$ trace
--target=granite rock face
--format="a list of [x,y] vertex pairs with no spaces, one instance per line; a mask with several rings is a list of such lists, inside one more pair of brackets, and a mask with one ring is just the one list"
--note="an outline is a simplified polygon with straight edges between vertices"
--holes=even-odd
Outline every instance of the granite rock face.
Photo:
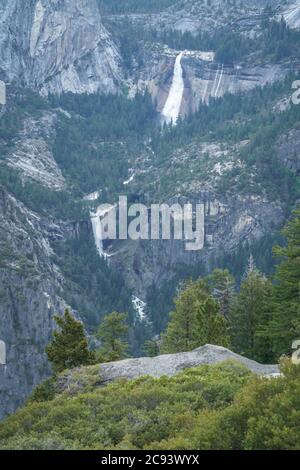
[[[238,2],[223,0],[212,0],[208,1],[198,0],[174,0],[173,4],[164,10],[151,13],[109,15],[105,20],[112,24],[116,24],[129,19],[132,23],[141,25],[146,28],[167,31],[171,29],[175,31],[196,33],[200,30],[210,32],[228,25],[235,26],[239,29],[245,31],[252,31],[262,19],[263,9],[270,4],[270,0],[242,0]],[[290,4],[298,3],[292,0],[288,1],[283,10],[281,10],[280,6],[283,2],[279,0],[272,0],[272,7],[275,9],[279,7],[280,12],[290,8]]]
[[[220,258],[225,254],[233,253],[242,245],[247,243],[254,244],[271,232],[280,229],[284,222],[284,213],[280,204],[269,200],[261,195],[217,194],[212,184],[207,190],[199,190],[184,197],[176,197],[166,200],[169,205],[176,203],[182,205],[186,202],[191,202],[195,208],[197,203],[204,206],[204,249],[193,251],[186,250],[186,240],[140,240],[136,242],[129,240],[124,243],[123,247],[115,256],[110,257],[110,263],[124,276],[129,287],[140,298],[145,301],[152,285],[160,286],[171,280],[178,266],[202,266],[208,270],[213,257]],[[117,250],[112,242],[112,252]],[[200,178],[198,182],[201,187],[201,182]]]
[[22,181],[32,180],[51,190],[60,191],[66,189],[66,182],[59,167],[54,158],[51,146],[52,142],[55,138],[55,126],[57,119],[56,113],[52,112],[44,112],[42,116],[38,118],[30,117],[26,118],[23,125],[23,129],[19,133],[14,140],[12,149],[6,158],[6,164],[20,172]]
[[[106,363],[99,365],[99,381],[97,381],[97,386],[102,386],[119,379],[125,379],[132,380],[146,375],[156,378],[164,376],[171,377],[186,369],[192,368],[203,365],[212,365],[231,360],[244,365],[252,372],[261,376],[273,377],[280,374],[278,365],[263,365],[239,355],[223,347],[211,345],[206,345],[191,352],[163,355],[153,358],[147,358],[129,359],[116,362]],[[75,382],[80,382],[80,371],[84,372],[85,368],[65,372],[58,378],[58,385],[59,391],[73,388]]]
[[293,0],[287,3],[289,4],[285,7],[283,15],[285,20],[289,26],[289,27],[294,28],[299,28],[300,26],[300,1],[298,0]]
[[0,7],[0,66],[1,78],[9,82],[16,81],[30,87],[37,89],[45,94],[66,92],[81,93],[91,93],[99,91],[105,93],[116,92],[121,78],[121,73],[119,65],[120,59],[117,49],[110,36],[102,23],[96,0],[26,0],[2,0]]
[[287,168],[298,176],[300,175],[300,156],[299,152],[300,142],[300,129],[293,129],[288,133],[282,136],[281,137],[278,142],[276,151],[279,158],[285,165]]
[[57,228],[29,209],[0,187],[0,319],[0,339],[5,342],[7,351],[6,366],[0,366],[0,420],[20,406],[38,383],[50,373],[45,352],[45,345],[50,341],[54,327],[53,314],[62,312],[67,305],[56,293],[63,280],[58,270],[51,260],[52,252],[49,241]]
[[[254,65],[242,63],[228,64],[222,64],[216,61],[214,52],[207,53],[199,51],[184,51],[181,62],[184,80],[184,92],[180,112],[181,117],[196,112],[202,103],[209,103],[209,99],[223,97],[226,93],[233,94],[246,93],[256,88],[284,80],[291,70],[289,64],[266,64]],[[145,50],[145,67],[139,72],[137,80],[137,87],[142,90],[147,88],[156,104],[157,111],[161,113],[168,97],[173,78],[174,65],[176,58],[180,52],[168,48]]]

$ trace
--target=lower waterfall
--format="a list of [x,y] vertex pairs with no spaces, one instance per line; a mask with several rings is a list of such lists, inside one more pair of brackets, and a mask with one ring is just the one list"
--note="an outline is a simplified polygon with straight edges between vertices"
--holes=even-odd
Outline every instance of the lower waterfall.
[[113,255],[109,255],[105,252],[103,244],[104,226],[103,228],[102,218],[107,215],[110,211],[115,209],[116,206],[108,205],[103,205],[99,206],[96,212],[90,212],[90,216],[92,225],[94,238],[96,246],[98,253],[102,258],[107,259]]

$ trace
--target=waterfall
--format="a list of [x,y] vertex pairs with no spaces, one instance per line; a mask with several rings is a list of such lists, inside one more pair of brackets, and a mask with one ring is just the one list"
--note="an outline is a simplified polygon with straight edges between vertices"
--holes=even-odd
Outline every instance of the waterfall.
[[219,80],[217,86],[214,96],[214,97],[218,97],[219,92],[223,77],[224,69],[224,65],[221,66],[221,71],[219,76]]
[[183,69],[181,63],[182,58],[184,53],[182,51],[176,58],[174,69],[172,85],[171,86],[168,98],[162,112],[163,121],[169,124],[169,123],[173,122],[173,125],[175,125],[178,119],[180,112],[181,106],[184,90]]
[[132,298],[132,302],[135,310],[140,320],[145,320],[146,318],[146,310],[147,304],[136,296],[133,296]]
[[108,213],[116,208],[116,205],[112,206],[107,204],[108,205],[103,205],[99,206],[96,212],[90,212],[90,216],[92,225],[94,238],[97,250],[101,258],[107,259],[112,256],[105,253],[103,243],[103,236],[104,232],[103,227],[102,218],[108,214]]
[[97,210],[95,213],[91,212],[90,214],[93,231],[94,238],[97,250],[100,256],[101,257],[105,257],[104,254],[103,243],[102,228],[102,224],[100,219],[100,215]]
[[5,366],[6,364],[6,346],[5,342],[1,340],[0,343],[0,364],[1,366]]

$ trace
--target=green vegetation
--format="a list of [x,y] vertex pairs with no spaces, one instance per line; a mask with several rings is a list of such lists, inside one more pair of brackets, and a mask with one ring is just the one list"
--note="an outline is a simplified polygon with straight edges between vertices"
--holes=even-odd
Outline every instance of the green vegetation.
[[234,278],[227,269],[223,270],[219,269],[215,269],[205,280],[208,288],[214,298],[219,304],[220,312],[223,318],[228,319],[233,305],[235,291],[234,290],[235,281]]
[[0,184],[4,186],[8,191],[16,197],[16,199],[24,203],[30,210],[38,211],[44,215],[49,215],[59,217],[63,220],[69,220],[74,218],[78,218],[84,213],[84,209],[81,204],[74,201],[74,196],[66,191],[53,191],[45,187],[40,184],[30,180],[22,181],[20,171],[6,166],[1,161],[1,156],[0,159]]
[[[206,266],[201,263],[192,266],[185,264],[174,267],[174,276],[172,280],[159,286],[152,285],[148,291],[147,302],[149,314],[153,327],[153,334],[158,336],[167,326],[170,317],[165,313],[174,310],[174,303],[173,301],[178,285],[188,278],[196,280],[200,277],[203,278],[211,275],[210,273],[216,269],[221,271],[226,279],[228,271],[234,276],[233,294],[238,289],[245,275],[246,264],[252,255],[254,257],[257,268],[262,272],[269,276],[273,276],[275,268],[275,260],[273,255],[272,248],[275,244],[284,244],[284,239],[281,235],[276,233],[275,235],[270,234],[264,237],[257,242],[245,243],[240,243],[237,247],[235,251],[229,254],[220,252],[216,257],[213,252]],[[212,285],[210,280],[207,281],[214,291],[221,289],[227,291],[225,286]],[[227,294],[229,294],[232,301],[232,292]],[[222,281],[226,283],[232,281]],[[220,296],[217,293],[216,298]]]
[[[276,145],[278,137],[298,125],[300,117],[300,106],[292,106],[283,112],[275,112],[274,108],[279,100],[290,93],[292,81],[296,77],[288,77],[284,82],[256,89],[246,95],[227,95],[220,99],[211,101],[209,105],[202,105],[198,112],[181,122],[178,126],[166,129],[162,135],[155,135],[152,140],[152,146],[157,158],[156,164],[160,172],[160,184],[156,190],[160,199],[164,199],[172,196],[171,192],[176,180],[177,187],[188,187],[187,183],[191,177],[191,170],[201,178],[205,162],[190,158],[188,173],[184,164],[179,174],[180,169],[178,165],[172,165],[173,154],[179,150],[184,154],[189,151],[188,146],[191,140],[198,144],[219,142],[225,145],[238,145],[242,142],[247,143],[239,149],[237,157],[242,163],[241,167],[236,166],[225,173],[215,189],[222,195],[233,190],[241,194],[266,194],[271,200],[280,200],[284,203],[290,205],[296,200],[299,194],[299,188],[296,177],[287,169],[277,156]],[[250,173],[253,177],[249,178]]]
[[134,314],[132,306],[131,295],[125,284],[124,280],[117,271],[110,267],[105,260],[95,255],[95,244],[92,234],[87,235],[83,229],[82,234],[75,239],[70,239],[63,243],[59,242],[54,243],[55,254],[53,258],[54,262],[58,265],[66,280],[63,292],[59,293],[73,309],[79,312],[82,319],[84,320],[89,332],[95,332],[95,331],[103,317],[113,311],[125,311],[129,313],[131,323],[132,323]]
[[56,316],[55,320],[60,330],[53,332],[53,341],[46,347],[46,352],[54,373],[58,373],[68,369],[84,365],[88,365],[95,362],[95,357],[88,347],[88,341],[84,329],[84,325],[73,317],[68,310],[66,310],[63,317]]
[[54,156],[67,179],[71,181],[74,189],[83,194],[93,191],[97,188],[102,189],[102,198],[112,198],[123,186],[123,181],[128,178],[129,160],[140,151],[142,142],[155,125],[156,114],[154,110],[150,95],[147,93],[143,95],[138,94],[132,101],[125,96],[82,95],[64,94],[60,97],[50,96],[52,106],[58,106],[74,114],[71,119],[67,117],[62,118],[57,130],[57,134],[53,147]]
[[127,382],[121,381],[98,389],[87,384],[95,383],[93,368],[82,369],[78,378],[81,387],[58,394],[50,401],[30,403],[0,425],[0,449],[46,449],[121,450],[144,449],[168,450],[217,449],[300,449],[299,423],[300,367],[291,365],[287,360],[281,365],[284,376],[271,380],[256,377],[239,364],[230,362],[212,366],[204,366],[185,371],[171,378],[154,379],[147,377]]
[[265,363],[272,362],[273,358],[271,345],[268,336],[268,329],[272,314],[272,283],[253,266],[250,266],[245,278],[241,285],[240,290],[233,303],[231,311],[229,316],[231,327],[232,345],[235,351],[247,357],[250,357],[260,362]]
[[37,386],[32,395],[29,399],[28,402],[43,402],[52,400],[55,398],[56,390],[56,376],[53,376],[43,382],[39,385]]
[[229,337],[225,318],[220,313],[220,307],[216,300],[211,296],[205,284],[201,279],[194,283],[190,282],[185,285],[183,290],[175,300],[175,311],[170,314],[171,319],[165,334],[162,336],[162,352],[173,353],[192,350],[206,344],[216,344],[224,346],[229,346]]
[[115,312],[113,312],[104,318],[98,329],[97,337],[101,340],[101,348],[97,352],[97,356],[100,362],[118,361],[127,357],[128,343],[124,339],[128,332],[129,328],[126,323],[127,319],[127,314]]
[[248,269],[239,287],[235,287],[234,279],[227,270],[223,271],[219,269],[215,270],[212,274],[196,281],[189,281],[175,299],[175,310],[170,315],[170,321],[160,343],[160,351],[166,353],[173,353],[183,351],[189,351],[208,343],[226,346],[230,345],[234,351],[247,357],[263,363],[271,363],[277,361],[284,354],[290,355],[292,351],[292,343],[300,336],[300,265],[299,261],[300,237],[300,210],[296,209],[292,219],[284,231],[287,238],[287,246],[282,248],[275,248],[276,255],[281,257],[274,283],[257,269],[251,255]]
[[[50,191],[35,183],[21,180],[20,174],[1,163],[0,182],[8,191],[34,211],[68,220],[82,220],[84,225],[89,216],[87,207],[81,204],[82,194],[97,189],[102,189],[102,199],[109,203],[115,200],[115,195],[124,192],[123,182],[128,176],[128,168],[135,164],[138,155],[146,158],[151,150],[151,171],[138,174],[130,187],[130,200],[143,200],[147,191],[147,198],[163,201],[174,194],[174,186],[181,191],[180,182],[186,183],[191,175],[195,178],[206,177],[203,169],[204,163],[189,155],[189,166],[184,164],[178,179],[178,166],[171,163],[174,153],[186,147],[192,140],[197,145],[203,142],[216,142],[237,145],[242,141],[249,142],[238,151],[236,157],[242,160],[243,166],[234,168],[224,174],[216,189],[221,195],[231,191],[241,194],[257,194],[279,201],[289,211],[300,193],[296,176],[284,168],[275,151],[277,137],[297,126],[300,118],[300,106],[294,106],[281,113],[272,111],[277,102],[291,90],[292,76],[284,82],[256,90],[244,96],[227,96],[219,100],[214,100],[174,128],[165,128],[163,132],[157,124],[156,117],[149,95],[137,96],[135,100],[129,100],[124,96],[109,97],[64,95],[60,97],[50,97],[49,103],[24,92],[23,98],[16,96],[14,105],[7,111],[19,110],[21,124],[25,113],[40,113],[42,109],[61,107],[71,113],[71,118],[62,115],[58,122],[57,138],[53,143],[54,152],[69,184],[69,191],[61,192]],[[103,316],[113,311],[129,312],[131,354],[140,355],[142,346],[152,333],[145,333],[145,326],[135,321],[130,292],[119,274],[96,256],[93,240],[84,233],[65,242],[57,241],[51,243],[55,249],[54,260],[61,270],[66,281],[59,294],[84,318],[89,333],[94,333]],[[213,252],[206,267],[201,264],[194,266],[179,265],[174,268],[174,279],[165,285],[149,289],[147,302],[153,327],[153,336],[161,333],[166,327],[169,319],[167,313],[172,310],[174,293],[179,282],[190,277],[194,279],[205,276],[215,267],[229,270],[236,280],[237,291],[248,258],[252,252],[260,272],[271,274],[274,264],[271,255],[271,246],[274,242],[274,234],[270,234],[257,244],[241,244],[232,255],[219,253],[217,258]],[[214,289],[223,291],[224,298],[220,303],[220,312],[227,316],[230,291],[230,280],[227,293],[225,284]],[[156,168],[159,175],[159,185],[156,180]],[[276,350],[279,355],[283,349],[278,346]],[[1,157],[5,159],[4,149]]]
[[252,64],[262,63],[266,60],[270,63],[277,63],[289,60],[298,60],[300,56],[300,31],[289,28],[283,18],[279,21],[275,21],[272,16],[267,14],[259,25],[255,35],[251,36],[232,28],[217,28],[215,32],[200,31],[191,33],[187,31],[183,32],[170,29],[156,29],[146,28],[137,22],[133,22],[125,16],[114,30],[114,34],[119,40],[124,61],[130,70],[133,65],[133,56],[140,65],[143,60],[141,50],[144,44],[153,44],[166,45],[175,50],[187,50],[214,51],[217,62],[229,65],[240,62]]
[[298,338],[300,334],[300,208],[298,208],[289,224],[285,228],[284,233],[288,242],[285,247],[275,247],[275,253],[281,261],[277,268],[275,289],[274,294],[275,309],[273,318],[270,325],[270,334],[273,342],[276,355],[282,354],[289,350],[291,342]]

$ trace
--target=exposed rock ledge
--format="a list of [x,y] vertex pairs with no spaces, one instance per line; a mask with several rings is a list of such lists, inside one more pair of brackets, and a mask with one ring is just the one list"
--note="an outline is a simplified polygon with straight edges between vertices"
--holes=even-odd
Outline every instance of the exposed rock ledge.
[[[147,375],[157,378],[164,376],[173,376],[185,369],[203,365],[214,364],[229,360],[234,360],[245,365],[251,371],[259,375],[272,377],[280,374],[278,365],[263,365],[239,355],[223,347],[210,345],[206,345],[191,352],[163,355],[153,358],[145,358],[129,359],[116,362],[106,363],[99,365],[99,380],[96,384],[101,386],[120,378],[133,379]],[[60,391],[72,389],[76,383],[77,387],[80,388],[80,369],[68,371],[60,376],[58,384]]]

